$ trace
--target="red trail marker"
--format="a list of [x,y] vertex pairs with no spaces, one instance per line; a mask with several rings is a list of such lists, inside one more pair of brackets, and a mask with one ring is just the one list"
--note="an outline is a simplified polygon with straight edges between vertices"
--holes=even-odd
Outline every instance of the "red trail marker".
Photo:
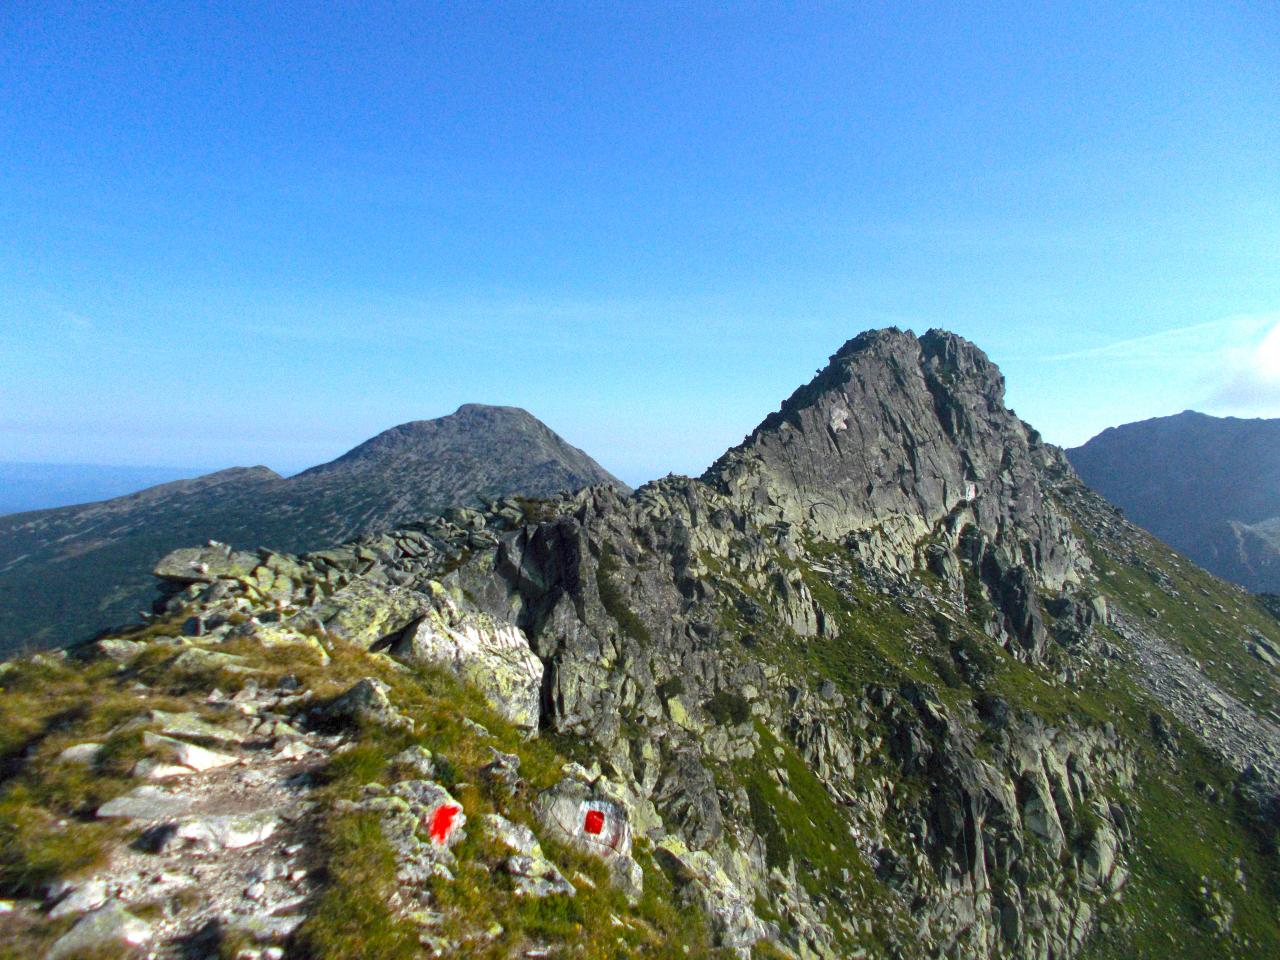
[[455,818],[462,808],[458,806],[446,803],[437,808],[432,818],[429,831],[432,840],[439,844],[445,843],[452,828]]

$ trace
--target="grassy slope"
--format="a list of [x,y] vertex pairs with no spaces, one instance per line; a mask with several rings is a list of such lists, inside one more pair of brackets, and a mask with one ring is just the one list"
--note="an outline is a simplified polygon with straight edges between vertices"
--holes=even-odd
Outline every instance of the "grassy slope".
[[[705,919],[693,909],[680,906],[669,882],[642,848],[637,856],[646,872],[646,893],[633,907],[609,883],[603,865],[593,858],[549,843],[543,847],[580,889],[575,898],[518,899],[497,866],[506,855],[482,830],[483,814],[497,810],[514,821],[534,824],[528,801],[536,791],[557,781],[564,759],[547,740],[527,740],[486,706],[479,695],[441,672],[402,669],[385,657],[332,642],[333,661],[326,666],[292,648],[265,650],[251,643],[224,644],[220,649],[246,656],[261,670],[260,685],[293,674],[320,697],[336,694],[360,677],[375,676],[392,685],[394,702],[418,724],[412,736],[374,728],[361,730],[353,748],[330,759],[319,794],[324,819],[318,840],[328,859],[324,887],[294,945],[298,955],[321,960],[420,957],[417,928],[392,915],[387,906],[394,882],[393,860],[377,824],[366,815],[340,812],[334,801],[355,795],[365,782],[392,782],[398,775],[389,758],[411,743],[419,743],[441,758],[439,780],[460,798],[469,819],[454,883],[436,882],[432,909],[443,915],[433,934],[463,943],[468,957],[506,957],[521,944],[562,944],[576,956],[678,958],[717,955],[707,944]],[[94,807],[135,785],[126,772],[142,754],[141,733],[111,734],[120,723],[149,709],[194,709],[212,686],[233,692],[245,676],[226,673],[178,674],[170,665],[172,650],[152,646],[124,668],[109,662],[75,663],[40,657],[14,662],[0,678],[0,896],[35,897],[52,878],[90,872],[129,834],[123,825],[93,821]],[[490,746],[519,755],[528,789],[510,800],[479,774],[491,759]],[[8,931],[0,957],[29,958],[70,925],[62,919]],[[53,762],[61,748],[90,739],[105,740],[108,755],[97,771]],[[484,724],[495,738],[483,738],[464,718]]]

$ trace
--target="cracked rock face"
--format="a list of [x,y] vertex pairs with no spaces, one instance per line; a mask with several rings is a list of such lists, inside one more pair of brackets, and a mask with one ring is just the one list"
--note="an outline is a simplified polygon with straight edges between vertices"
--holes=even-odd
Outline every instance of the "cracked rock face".
[[1061,452],[1044,444],[1036,433],[1003,405],[1004,378],[983,352],[963,338],[933,330],[918,339],[908,331],[888,330],[864,334],[846,343],[814,381],[798,390],[741,444],[721,457],[703,477],[743,507],[803,526],[830,540],[882,526],[882,534],[908,547],[947,517],[961,513],[988,539],[1030,559],[1035,578],[1052,589],[1078,580],[1087,561],[1065,518],[1046,497],[1045,473],[1069,470]]

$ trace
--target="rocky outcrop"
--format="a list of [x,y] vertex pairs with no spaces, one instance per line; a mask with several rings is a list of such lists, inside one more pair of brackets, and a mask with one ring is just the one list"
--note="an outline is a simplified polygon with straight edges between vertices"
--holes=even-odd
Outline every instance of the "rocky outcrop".
[[606,780],[598,778],[593,782],[571,774],[540,795],[534,803],[534,810],[545,830],[559,841],[576,847],[603,860],[609,867],[614,883],[631,897],[638,897],[642,890],[643,880],[641,869],[632,856],[632,830],[627,806],[610,788]]
[[1078,581],[1088,562],[1067,521],[1048,496],[1051,477],[1068,469],[1064,457],[1003,405],[1004,378],[979,348],[954,334],[933,330],[918,339],[913,334],[892,329],[864,334],[846,343],[812,382],[798,390],[742,443],[718,460],[703,478],[755,514],[801,525],[826,539],[838,540],[857,532],[872,532],[891,545],[890,556],[911,558],[915,545],[944,524],[956,537],[972,526],[975,536],[1005,549],[1044,586],[1052,590]]

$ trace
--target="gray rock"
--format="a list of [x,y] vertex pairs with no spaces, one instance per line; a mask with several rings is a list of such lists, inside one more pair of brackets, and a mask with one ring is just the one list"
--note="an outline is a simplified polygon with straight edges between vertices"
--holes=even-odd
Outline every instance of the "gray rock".
[[224,545],[174,550],[159,561],[154,569],[155,576],[180,583],[207,583],[219,579],[234,579],[248,577],[259,562],[255,555],[242,552],[234,552]]
[[144,746],[153,751],[163,760],[196,772],[202,772],[236,763],[238,759],[232,755],[209,749],[158,734],[147,732],[144,736]]
[[357,726],[371,725],[411,731],[414,723],[398,711],[390,701],[388,684],[374,678],[363,678],[328,704],[316,711],[316,715],[322,722]]
[[182,843],[190,843],[211,851],[240,849],[256,845],[271,837],[281,825],[279,814],[272,810],[258,810],[245,813],[189,817],[166,826],[156,838],[158,849],[165,850]]
[[574,777],[565,777],[556,785],[538,795],[533,804],[535,814],[548,835],[604,860],[610,867],[612,877],[616,885],[631,897],[637,897],[642,890],[643,878],[639,865],[631,858],[632,839],[629,813],[625,806],[594,786]]
[[451,598],[437,582],[431,582],[432,606],[418,621],[409,627],[392,649],[395,655],[406,661],[441,666],[480,689],[495,709],[517,726],[536,729],[540,718],[539,703],[543,664],[529,648],[527,638],[511,623],[502,623]]
[[734,950],[744,957],[749,957],[752,946],[761,939],[776,940],[778,929],[756,917],[750,897],[743,894],[720,865],[706,851],[692,851],[678,838],[668,836],[661,839],[655,849],[656,854],[672,873],[686,894],[692,897],[710,917],[717,945]]
[[419,891],[431,877],[452,878],[449,867],[455,862],[450,849],[466,837],[464,827],[467,819],[461,804],[440,784],[428,780],[403,780],[388,788],[369,784],[360,800],[343,802],[340,808],[373,812],[378,815],[383,833],[396,855],[398,880],[407,888]]
[[512,877],[516,893],[521,896],[544,897],[557,894],[574,895],[576,890],[555,865],[545,855],[538,840],[527,826],[515,824],[498,814],[490,814],[484,819],[488,830],[498,840],[514,852],[504,863],[504,870]]
[[195,803],[195,798],[186,794],[170,792],[156,786],[144,785],[101,805],[95,813],[99,818],[124,818],[152,822],[166,820],[186,813]]
[[65,934],[55,942],[45,956],[45,960],[71,960],[82,954],[100,955],[110,950],[142,946],[152,938],[152,928],[148,923],[129,913],[117,903],[112,902],[84,916]]
[[96,642],[93,648],[99,655],[120,663],[128,662],[147,648],[147,644],[120,638],[105,638]]
[[87,742],[70,746],[61,751],[56,758],[59,762],[90,766],[94,764],[101,754],[103,746],[99,743]]
[[92,879],[77,886],[74,886],[58,900],[49,912],[51,919],[94,910],[103,905],[108,899],[107,885],[102,879]]
[[207,721],[194,712],[173,713],[160,710],[151,710],[147,716],[150,722],[160,733],[175,737],[211,740],[226,744],[241,743],[244,739],[244,735],[225,726]]
[[423,779],[431,779],[436,775],[433,753],[420,745],[414,745],[402,751],[392,758],[392,763],[401,765],[412,769]]

